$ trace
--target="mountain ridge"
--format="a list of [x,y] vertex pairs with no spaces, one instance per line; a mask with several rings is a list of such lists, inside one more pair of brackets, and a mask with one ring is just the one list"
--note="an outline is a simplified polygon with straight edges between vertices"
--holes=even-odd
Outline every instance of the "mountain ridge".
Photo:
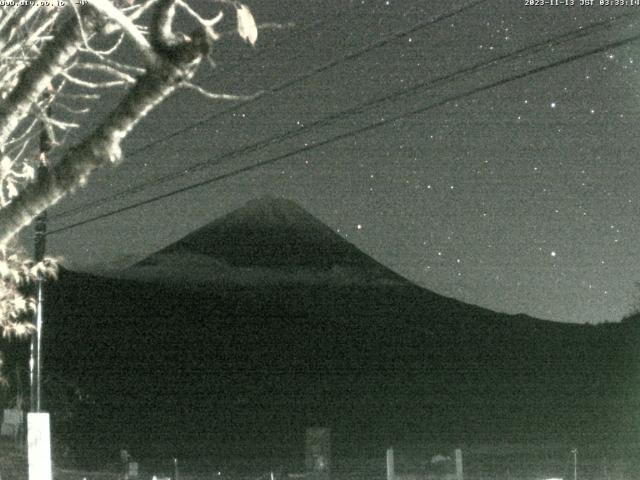
[[222,283],[257,285],[268,283],[283,284],[289,283],[330,284],[408,284],[412,283],[365,254],[294,202],[283,198],[265,197],[252,201],[222,217],[213,221],[153,254],[122,270],[107,273],[108,276],[138,280],[198,284]]

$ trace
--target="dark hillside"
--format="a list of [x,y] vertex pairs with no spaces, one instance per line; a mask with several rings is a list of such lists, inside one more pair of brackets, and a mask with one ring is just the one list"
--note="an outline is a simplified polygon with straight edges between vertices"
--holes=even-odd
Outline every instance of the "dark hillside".
[[93,399],[73,419],[73,434],[98,445],[122,442],[179,448],[230,450],[280,449],[287,454],[306,425],[321,424],[333,427],[338,448],[388,445],[398,439],[469,441],[598,441],[630,437],[638,433],[639,329],[636,322],[597,326],[563,324],[496,313],[419,288],[358,250],[292,201],[263,198],[215,221],[109,278],[63,271],[59,280],[47,288],[46,371],[80,386]]
[[284,435],[313,423],[325,423],[382,443],[398,435],[505,438],[602,436],[638,427],[620,420],[635,407],[630,393],[636,379],[638,330],[627,325],[579,326],[502,315],[442,297],[413,286],[339,287],[292,286],[255,288],[187,289],[107,279],[64,272],[59,282],[50,287],[49,322],[46,339],[48,368],[78,378],[93,394],[100,408],[91,421],[107,424],[112,434],[125,436],[153,424],[168,435],[204,435],[221,442],[234,435]]

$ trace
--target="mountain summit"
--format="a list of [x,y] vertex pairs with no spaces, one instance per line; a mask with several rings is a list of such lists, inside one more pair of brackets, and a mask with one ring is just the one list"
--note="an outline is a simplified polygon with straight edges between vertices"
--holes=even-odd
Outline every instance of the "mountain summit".
[[118,273],[117,277],[146,281],[174,282],[203,284],[222,283],[245,285],[256,285],[289,283],[298,284],[368,284],[408,284],[411,283],[363,253],[293,201],[281,198],[267,197],[250,201],[242,207],[210,223],[126,269]]

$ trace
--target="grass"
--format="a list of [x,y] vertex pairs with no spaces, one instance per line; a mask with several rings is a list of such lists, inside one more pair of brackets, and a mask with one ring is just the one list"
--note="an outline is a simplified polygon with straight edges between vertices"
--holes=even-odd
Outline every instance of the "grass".
[[0,439],[0,475],[2,479],[28,480],[28,469],[27,464],[26,449],[17,444],[10,439]]

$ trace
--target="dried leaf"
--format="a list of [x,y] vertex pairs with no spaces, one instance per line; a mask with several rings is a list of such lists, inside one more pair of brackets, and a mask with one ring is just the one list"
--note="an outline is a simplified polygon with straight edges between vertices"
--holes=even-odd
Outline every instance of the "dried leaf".
[[258,35],[258,29],[252,14],[247,6],[240,3],[237,11],[238,33],[242,39],[253,45],[256,43]]
[[0,175],[4,176],[8,174],[11,170],[12,166],[12,162],[10,158],[7,156],[3,156],[1,160],[0,161]]
[[17,295],[14,300],[14,306],[15,310],[20,311],[18,312],[25,311],[27,308],[27,301],[23,296],[19,295]]
[[18,191],[15,186],[13,182],[9,180],[6,185],[9,198],[13,198],[17,196],[18,195]]
[[28,179],[34,179],[35,177],[35,173],[34,168],[29,165],[25,164],[23,167],[23,171],[22,172],[23,176],[27,178]]

